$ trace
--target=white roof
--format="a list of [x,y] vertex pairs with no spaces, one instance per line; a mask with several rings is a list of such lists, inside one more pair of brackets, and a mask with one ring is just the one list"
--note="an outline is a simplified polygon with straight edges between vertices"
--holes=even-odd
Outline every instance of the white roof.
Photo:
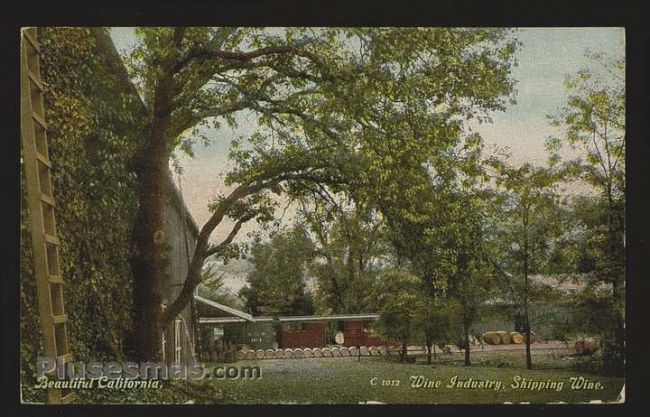
[[[276,318],[270,316],[263,316],[253,317],[252,315],[205,298],[197,295],[194,296],[196,301],[230,314],[235,317],[199,317],[199,323],[226,323],[249,322],[273,322]],[[346,314],[299,316],[280,316],[276,319],[280,322],[296,322],[317,321],[340,320],[377,320],[380,315],[372,313],[361,313],[357,314]]]
[[[254,322],[255,320],[251,315],[236,309],[213,301],[202,297],[195,294],[194,299],[199,302],[217,309],[237,317],[246,321]],[[232,320],[233,319],[227,318],[221,318],[226,319]]]

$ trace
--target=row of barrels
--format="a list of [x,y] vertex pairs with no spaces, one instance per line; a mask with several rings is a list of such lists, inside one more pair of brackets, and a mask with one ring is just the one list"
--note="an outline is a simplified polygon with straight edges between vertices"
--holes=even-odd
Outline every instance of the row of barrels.
[[372,346],[368,347],[364,346],[358,347],[347,347],[341,346],[339,347],[307,348],[266,349],[250,350],[241,350],[241,357],[248,360],[259,359],[269,359],[331,357],[368,356],[388,355],[388,348],[385,346]]
[[[487,331],[482,335],[484,342],[491,345],[512,344],[520,344],[524,343],[525,339],[524,335],[519,332],[495,331]],[[531,343],[537,342],[538,338],[532,330],[530,333]]]

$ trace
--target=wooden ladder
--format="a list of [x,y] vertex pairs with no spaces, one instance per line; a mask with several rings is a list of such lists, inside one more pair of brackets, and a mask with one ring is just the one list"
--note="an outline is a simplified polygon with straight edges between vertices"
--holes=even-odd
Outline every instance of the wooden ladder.
[[[41,327],[45,357],[56,358],[58,363],[67,363],[72,361],[67,332],[67,317],[65,313],[63,293],[63,278],[61,273],[59,257],[59,240],[57,236],[55,216],[55,203],[52,182],[52,168],[48,151],[47,126],[45,120],[43,97],[44,88],[41,80],[40,69],[40,50],[37,40],[35,27],[22,30],[21,43],[21,138],[26,190],[33,251],[33,260]],[[75,397],[74,390],[66,389],[48,389],[48,403],[71,403]]]

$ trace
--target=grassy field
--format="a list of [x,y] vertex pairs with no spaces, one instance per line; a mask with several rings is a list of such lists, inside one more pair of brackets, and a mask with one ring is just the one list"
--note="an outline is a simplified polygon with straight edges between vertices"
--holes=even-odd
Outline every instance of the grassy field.
[[[223,393],[222,402],[233,404],[307,403],[312,404],[355,404],[370,401],[398,404],[451,404],[522,402],[539,403],[559,402],[574,403],[595,400],[614,401],[620,393],[624,378],[603,376],[585,371],[576,371],[574,358],[540,355],[535,358],[539,370],[526,371],[518,357],[499,356],[481,357],[476,355],[474,366],[468,368],[455,361],[430,365],[423,363],[403,364],[380,357],[363,357],[360,362],[355,358],[323,358],[245,361],[225,366],[258,366],[263,374],[261,379],[223,379],[207,381]],[[514,389],[511,385],[516,377],[537,381],[563,382],[565,386],[559,391],[552,389],[537,390],[523,389]],[[446,387],[455,375],[460,382],[470,379],[495,381],[491,388],[470,388]],[[582,377],[601,384],[602,388],[588,390],[582,389],[571,389],[570,382],[571,377]],[[440,387],[424,388],[415,388],[411,385],[412,377],[421,376],[426,380],[433,381],[440,380]],[[390,386],[381,386],[382,379],[390,381]],[[498,389],[494,389],[500,380],[502,386]]]

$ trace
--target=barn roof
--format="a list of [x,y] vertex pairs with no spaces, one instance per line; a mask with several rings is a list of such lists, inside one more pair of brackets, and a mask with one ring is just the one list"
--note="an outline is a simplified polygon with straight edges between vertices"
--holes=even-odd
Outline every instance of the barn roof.
[[252,315],[205,298],[198,295],[194,296],[199,312],[199,323],[212,323],[216,324],[231,323],[258,322],[260,323],[277,321],[282,322],[302,322],[325,321],[339,320],[343,321],[350,320],[377,320],[380,315],[372,313],[346,314],[299,316],[280,316],[276,317],[268,316],[263,316],[253,317]]
[[[203,306],[202,310],[209,316],[217,315],[220,317],[208,317],[213,319],[232,320],[236,322],[240,321],[245,322],[245,321],[252,322],[256,320],[251,315],[234,308],[224,305],[195,294],[194,298],[196,302]],[[224,312],[226,315],[224,318]]]

